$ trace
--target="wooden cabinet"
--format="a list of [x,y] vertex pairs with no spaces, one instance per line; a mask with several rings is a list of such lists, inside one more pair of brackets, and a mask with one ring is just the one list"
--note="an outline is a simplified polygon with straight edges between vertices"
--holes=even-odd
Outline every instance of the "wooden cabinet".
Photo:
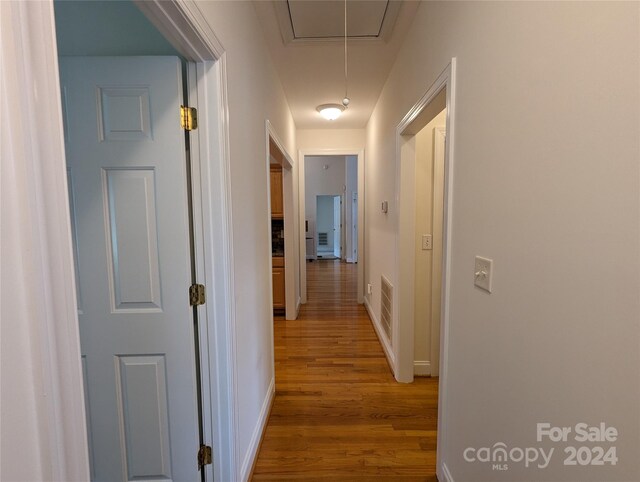
[[284,257],[272,257],[273,264],[272,273],[273,295],[273,308],[279,310],[284,309],[286,305],[285,300],[285,280]]
[[270,185],[271,207],[271,214],[272,218],[283,219],[284,215],[283,196],[282,167],[278,165],[271,165],[270,170]]

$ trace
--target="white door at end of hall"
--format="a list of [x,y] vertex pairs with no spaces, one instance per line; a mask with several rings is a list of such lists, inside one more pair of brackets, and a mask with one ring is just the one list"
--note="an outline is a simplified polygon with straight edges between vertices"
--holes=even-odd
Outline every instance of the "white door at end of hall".
[[185,139],[178,117],[182,96],[181,62],[175,57],[62,57],[60,64],[72,220],[74,232],[79,319],[93,479],[97,481],[161,480],[188,481],[201,480],[197,465],[199,430],[193,316],[188,294],[191,279]]

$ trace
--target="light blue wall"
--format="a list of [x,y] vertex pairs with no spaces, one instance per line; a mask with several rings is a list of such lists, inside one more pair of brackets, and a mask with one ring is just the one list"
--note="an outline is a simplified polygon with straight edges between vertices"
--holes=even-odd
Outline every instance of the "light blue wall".
[[176,51],[131,1],[70,1],[54,0],[58,49],[59,55],[72,56],[81,56],[85,55],[102,56],[168,55],[180,56]]

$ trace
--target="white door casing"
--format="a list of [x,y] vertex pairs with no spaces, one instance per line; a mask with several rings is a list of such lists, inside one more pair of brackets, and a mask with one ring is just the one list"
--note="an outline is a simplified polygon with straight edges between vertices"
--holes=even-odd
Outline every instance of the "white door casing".
[[342,240],[341,231],[341,196],[333,196],[333,226],[334,224],[333,234],[334,238],[333,242],[334,256],[340,258],[342,253],[341,246],[341,238]]
[[197,480],[199,475],[195,461],[199,443],[193,316],[189,305],[190,265],[187,185],[184,135],[179,122],[179,108],[182,90],[180,61],[176,57],[82,58],[62,58],[60,64],[70,189],[79,278],[78,306],[82,354],[87,384],[90,440],[94,480]]
[[352,262],[357,264],[358,258],[358,195],[356,191],[352,195],[352,233]]

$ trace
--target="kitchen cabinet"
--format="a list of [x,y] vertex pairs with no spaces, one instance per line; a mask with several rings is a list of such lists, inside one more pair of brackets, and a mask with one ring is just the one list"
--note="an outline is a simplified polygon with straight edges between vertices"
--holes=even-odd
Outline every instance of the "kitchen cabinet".
[[272,257],[272,274],[273,296],[273,304],[274,310],[282,310],[286,308],[285,297],[285,278],[284,257]]
[[282,169],[280,165],[271,165],[270,170],[270,178],[271,214],[272,218],[283,219],[284,215]]

